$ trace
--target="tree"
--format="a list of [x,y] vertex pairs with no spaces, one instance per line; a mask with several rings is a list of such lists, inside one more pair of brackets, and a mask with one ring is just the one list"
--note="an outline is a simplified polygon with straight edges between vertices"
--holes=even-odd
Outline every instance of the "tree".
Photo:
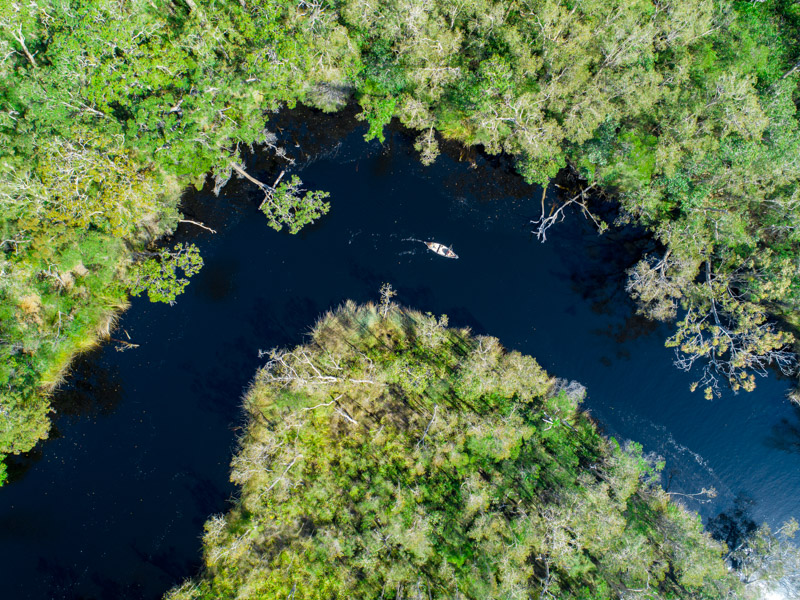
[[[578,407],[582,386],[553,381],[532,358],[504,351],[496,340],[446,328],[445,320],[398,308],[383,315],[381,306],[358,307],[349,302],[317,323],[307,344],[287,351],[272,351],[244,400],[251,417],[232,465],[231,479],[242,488],[233,510],[205,524],[203,574],[167,595],[170,600],[224,597],[255,598],[461,599],[510,598],[727,598],[739,581],[728,572],[722,560],[723,547],[706,534],[698,517],[673,503],[658,486],[658,468],[637,445],[605,440]],[[483,381],[480,392],[465,381]]]
[[291,234],[296,234],[305,226],[315,222],[329,211],[331,205],[324,200],[330,196],[329,192],[319,190],[309,191],[302,187],[303,181],[296,175],[292,175],[291,181],[277,184],[273,191],[268,191],[260,210],[267,216],[270,227],[278,231],[286,226]]
[[788,376],[795,374],[798,364],[796,354],[788,347],[793,339],[789,333],[777,329],[760,307],[744,298],[729,275],[715,275],[707,260],[703,284],[692,284],[682,300],[686,312],[677,324],[677,330],[667,341],[667,346],[676,348],[676,366],[688,372],[699,362],[702,376],[692,387],[703,386],[708,399],[719,394],[719,376],[735,391],[742,389],[750,391],[755,387],[755,375],[766,376],[768,367],[773,366]]
[[390,283],[383,283],[380,289],[380,313],[384,319],[395,305],[391,298],[397,295],[397,291],[393,289]]
[[[189,282],[189,278],[196,274],[203,267],[203,261],[198,249],[194,244],[185,245],[180,242],[170,250],[165,248],[158,252],[140,253],[140,261],[134,264],[129,274],[131,295],[137,296],[146,291],[151,302],[164,302],[173,305],[177,296],[183,292]],[[180,269],[182,276],[177,273]]]
[[[436,158],[439,137],[514,155],[518,171],[528,180],[543,184],[565,165],[620,200],[620,221],[647,227],[665,247],[632,274],[631,291],[654,316],[667,319],[689,310],[685,338],[696,339],[696,324],[720,321],[746,349],[739,357],[766,352],[754,364],[758,372],[788,339],[774,323],[776,318],[796,332],[800,326],[800,193],[800,137],[796,104],[800,27],[796,6],[786,0],[716,3],[711,0],[584,0],[569,5],[561,0],[490,1],[346,0],[331,3],[287,0],[151,2],[0,0],[0,249],[4,256],[2,340],[0,350],[4,406],[14,406],[5,437],[15,449],[29,447],[46,429],[47,400],[39,385],[55,380],[69,357],[124,300],[121,281],[130,258],[177,223],[180,189],[202,185],[209,170],[224,181],[241,159],[240,148],[275,145],[265,123],[271,112],[300,101],[330,111],[354,96],[369,127],[367,137],[383,140],[385,126],[394,118],[419,132],[416,145],[425,163]],[[275,183],[263,207],[272,227],[293,231],[321,217],[329,208],[323,192],[306,192],[294,177],[278,191]],[[71,271],[76,253],[99,257],[84,281]],[[702,281],[693,281],[708,260],[715,276],[713,305]],[[744,389],[753,386],[735,367],[732,374],[712,372]],[[535,224],[543,237],[558,209]],[[699,328],[712,347],[716,330]],[[32,307],[39,297],[42,309],[29,313],[21,306]],[[701,340],[700,360],[709,357]]]
[[735,568],[738,575],[745,585],[746,597],[755,599],[766,597],[771,592],[785,594],[785,597],[795,597],[800,590],[800,549],[792,541],[799,527],[796,519],[790,519],[774,532],[765,524],[756,529],[728,554],[727,558]]
[[313,223],[330,210],[330,204],[324,200],[331,194],[322,190],[310,191],[304,189],[302,180],[294,174],[289,182],[283,182],[285,170],[281,172],[271,186],[260,181],[245,171],[243,167],[235,162],[230,162],[224,175],[217,175],[217,183],[214,190],[217,191],[226,183],[232,171],[255,184],[264,192],[264,198],[259,206],[259,210],[267,216],[270,227],[278,231],[287,226],[291,234],[296,234],[306,225]]

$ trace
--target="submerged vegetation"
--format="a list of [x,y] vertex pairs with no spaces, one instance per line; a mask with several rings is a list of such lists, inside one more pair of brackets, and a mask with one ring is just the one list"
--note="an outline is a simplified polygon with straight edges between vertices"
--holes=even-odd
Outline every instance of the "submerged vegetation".
[[[678,323],[671,340],[683,368],[701,365],[700,385],[712,396],[723,381],[738,389],[753,389],[755,375],[775,366],[789,373],[797,366],[790,348],[800,306],[799,135],[796,108],[800,52],[800,8],[792,0],[626,0],[475,0],[461,1],[274,0],[0,1],[0,409],[0,453],[25,451],[48,433],[48,394],[71,357],[107,330],[114,313],[125,305],[129,289],[151,280],[154,299],[171,301],[183,283],[168,255],[131,269],[153,240],[177,226],[179,190],[191,184],[201,187],[210,171],[217,192],[232,175],[247,177],[240,149],[260,145],[280,151],[266,121],[270,112],[300,102],[332,112],[355,98],[369,127],[367,138],[383,139],[383,127],[393,118],[420,132],[415,145],[426,163],[435,160],[441,136],[517,156],[520,174],[542,184],[566,167],[588,186],[614,194],[621,204],[623,221],[644,224],[661,244],[630,272],[629,289],[646,315]],[[302,191],[298,180],[292,177],[275,189],[255,181],[275,203],[261,204],[273,227],[294,230],[326,213],[324,193]]]
[[699,518],[671,500],[658,483],[660,465],[643,455],[639,445],[605,439],[579,407],[584,387],[548,376],[532,358],[504,350],[496,339],[445,327],[446,319],[399,309],[386,294],[380,307],[348,304],[318,321],[307,344],[290,350],[273,350],[244,400],[249,420],[232,463],[232,480],[242,488],[232,511],[205,523],[205,573],[169,593],[168,600],[195,600],[217,598],[369,599],[612,598],[725,598],[741,589],[723,561],[725,548],[705,533]]

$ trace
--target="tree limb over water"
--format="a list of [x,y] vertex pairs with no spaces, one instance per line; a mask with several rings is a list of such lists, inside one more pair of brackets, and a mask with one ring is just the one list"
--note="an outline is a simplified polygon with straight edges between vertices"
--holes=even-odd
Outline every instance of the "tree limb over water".
[[593,184],[585,188],[572,198],[558,205],[554,203],[550,209],[549,214],[545,215],[545,206],[544,204],[545,196],[544,192],[542,198],[541,215],[539,219],[530,221],[535,226],[532,232],[540,242],[545,243],[547,231],[554,225],[563,221],[566,217],[565,210],[571,206],[576,206],[580,208],[583,215],[592,222],[601,234],[608,228],[607,224],[597,219],[588,208],[586,205],[587,199],[586,194],[595,187]]

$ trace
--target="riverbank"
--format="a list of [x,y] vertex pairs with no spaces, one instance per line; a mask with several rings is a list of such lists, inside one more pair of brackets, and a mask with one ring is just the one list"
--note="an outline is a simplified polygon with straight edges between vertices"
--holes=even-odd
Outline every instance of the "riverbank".
[[[566,13],[555,0],[536,7],[536,21],[517,5],[488,7],[440,2],[411,13],[393,2],[364,12],[348,1],[326,8],[273,0],[268,11],[241,5],[166,2],[160,7],[93,2],[77,7],[37,3],[14,6],[0,31],[7,54],[0,71],[9,91],[0,127],[4,142],[0,188],[3,264],[0,359],[0,454],[29,448],[46,433],[48,420],[40,386],[57,378],[69,354],[81,348],[110,308],[120,305],[125,294],[118,269],[128,261],[124,240],[137,239],[153,222],[160,231],[175,227],[174,184],[200,184],[210,171],[218,190],[241,165],[243,147],[257,145],[275,148],[276,134],[264,127],[265,114],[300,101],[332,112],[355,99],[368,126],[366,138],[384,140],[384,128],[394,117],[419,133],[414,147],[427,165],[439,154],[440,136],[512,155],[525,179],[543,183],[567,165],[590,186],[619,192],[625,219],[648,227],[663,245],[630,270],[629,290],[647,316],[670,321],[684,312],[668,342],[678,350],[682,366],[704,364],[695,385],[712,397],[725,388],[752,390],[756,375],[774,367],[791,374],[796,366],[791,334],[775,327],[770,316],[795,312],[800,302],[800,282],[796,267],[800,242],[794,193],[799,175],[795,158],[800,144],[795,105],[800,14],[785,0],[727,5],[695,0],[654,12],[649,2],[620,4],[611,20],[601,5],[585,5]],[[587,209],[581,197],[565,200],[581,210]]]
[[[548,372],[584,383],[590,392],[584,406],[610,437],[637,440],[665,459],[664,482],[670,492],[690,495],[713,485],[717,498],[683,499],[707,521],[718,515],[777,526],[800,511],[800,477],[796,449],[798,414],[783,398],[788,382],[772,376],[763,380],[752,394],[726,394],[720,402],[701,402],[687,390],[691,378],[672,367],[673,353],[662,345],[666,330],[637,316],[624,291],[624,271],[648,241],[644,231],[619,229],[600,237],[581,215],[570,215],[543,245],[531,240],[524,216],[536,210],[541,191],[523,183],[506,159],[470,152],[462,162],[457,147],[428,168],[419,163],[407,131],[393,126],[384,144],[363,142],[363,123],[304,111],[276,116],[272,122],[309,153],[299,156],[297,173],[312,187],[331,191],[332,211],[317,224],[295,236],[276,234],[257,209],[259,194],[247,181],[232,180],[217,199],[208,189],[186,195],[182,204],[188,215],[216,230],[217,235],[189,225],[181,226],[172,242],[197,244],[206,264],[173,307],[134,297],[113,337],[139,345],[120,353],[115,342],[106,344],[79,361],[54,399],[55,417],[51,439],[30,455],[10,462],[12,482],[0,495],[0,523],[8,523],[0,548],[6,559],[0,569],[8,594],[21,599],[131,596],[151,600],[198,571],[201,558],[199,534],[208,516],[225,512],[235,489],[228,483],[230,455],[243,422],[239,398],[263,361],[257,351],[302,344],[310,322],[345,299],[374,300],[383,281],[399,290],[398,301],[450,317],[451,325],[499,337],[505,346],[536,357]],[[448,262],[407,238],[440,240],[453,245],[461,259]],[[248,170],[267,179],[280,171],[263,153],[248,159]]]
[[739,583],[723,564],[724,547],[710,539],[699,519],[671,500],[658,485],[660,466],[643,457],[640,445],[604,439],[579,407],[584,387],[548,376],[532,358],[504,350],[496,339],[446,327],[448,320],[401,309],[386,296],[378,306],[349,303],[319,319],[302,347],[272,351],[243,402],[249,416],[230,479],[242,488],[230,513],[205,523],[203,575],[167,595],[170,600],[293,596],[298,599],[408,597],[450,598],[459,593],[467,598],[508,597],[553,593],[565,598],[615,598],[629,590],[678,598],[724,598]]

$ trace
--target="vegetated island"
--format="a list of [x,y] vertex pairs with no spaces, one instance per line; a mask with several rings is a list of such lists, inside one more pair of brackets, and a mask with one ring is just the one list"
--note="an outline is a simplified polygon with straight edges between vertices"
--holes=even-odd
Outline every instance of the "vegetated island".
[[231,177],[248,177],[266,193],[262,208],[272,226],[293,231],[327,211],[322,192],[305,192],[293,173],[271,186],[247,175],[241,149],[256,145],[282,155],[279,139],[265,124],[271,111],[300,102],[330,112],[357,101],[370,138],[383,139],[383,129],[394,118],[419,133],[415,143],[425,164],[436,159],[442,137],[513,155],[524,178],[543,184],[565,168],[580,188],[550,213],[545,206],[535,228],[540,235],[570,206],[587,211],[587,193],[609,194],[620,201],[621,220],[648,227],[657,243],[629,273],[628,289],[645,315],[677,325],[667,343],[676,348],[680,368],[701,366],[697,384],[711,398],[723,385],[752,390],[756,375],[775,367],[796,373],[796,357],[790,350],[800,311],[800,211],[798,201],[800,137],[796,107],[800,69],[800,7],[791,0],[737,1],[719,0],[524,0],[415,1],[153,0],[148,2],[0,0],[0,455],[27,451],[49,432],[49,394],[73,356],[107,334],[113,315],[126,305],[128,292],[146,292],[156,300],[171,301],[202,262],[192,246],[154,251],[148,244],[178,226],[180,190],[207,182],[217,193]]
[[275,598],[300,600],[584,598],[723,598],[742,589],[723,561],[724,547],[705,532],[698,516],[672,501],[659,485],[658,466],[643,455],[640,445],[606,439],[579,408],[583,387],[550,377],[531,357],[505,351],[495,339],[447,327],[447,319],[400,309],[385,301],[380,306],[347,304],[318,321],[308,343],[288,351],[272,351],[245,398],[249,422],[232,463],[232,480],[241,486],[241,495],[228,515],[212,517],[205,525],[205,572],[168,593],[167,600]]

